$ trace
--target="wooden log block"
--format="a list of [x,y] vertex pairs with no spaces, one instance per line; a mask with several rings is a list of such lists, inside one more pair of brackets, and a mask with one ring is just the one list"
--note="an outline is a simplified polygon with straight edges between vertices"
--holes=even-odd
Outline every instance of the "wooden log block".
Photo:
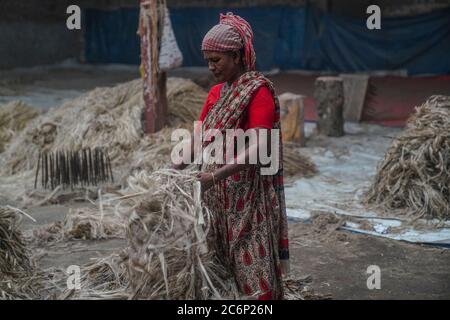
[[315,82],[315,90],[314,95],[316,100],[318,117],[317,126],[318,133],[328,136],[340,137],[344,135],[344,124],[343,113],[344,95],[343,82],[342,78],[336,77],[318,77]]
[[284,93],[279,96],[281,118],[281,122],[282,136],[284,142],[293,142],[297,143],[301,146],[305,146],[304,119],[304,105],[303,100],[304,96],[291,93]]
[[362,74],[340,74],[339,77],[343,78],[344,94],[344,109],[343,114],[345,122],[346,121],[360,122],[362,116],[362,112],[366,101],[366,96],[368,88],[369,82],[369,76]]

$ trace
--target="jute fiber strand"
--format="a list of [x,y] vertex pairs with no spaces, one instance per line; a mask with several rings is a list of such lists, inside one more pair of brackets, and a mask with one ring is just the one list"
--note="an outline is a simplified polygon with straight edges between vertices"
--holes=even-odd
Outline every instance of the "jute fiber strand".
[[365,203],[374,204],[386,210],[402,209],[399,211],[417,218],[435,218],[447,221],[450,217],[450,97],[444,96],[432,96],[425,103],[418,107],[407,123],[406,129],[392,142],[379,166],[373,183],[365,196]]

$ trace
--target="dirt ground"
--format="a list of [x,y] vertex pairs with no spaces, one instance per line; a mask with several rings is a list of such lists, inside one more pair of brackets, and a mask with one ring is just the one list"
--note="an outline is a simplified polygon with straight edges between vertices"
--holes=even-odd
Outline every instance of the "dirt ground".
[[[334,299],[450,299],[450,249],[413,244],[338,230],[340,223],[339,218],[334,218],[328,214],[319,214],[312,217],[309,223],[291,221],[290,230],[291,269],[294,274],[311,277],[310,287],[317,294]],[[32,105],[45,109],[58,105],[65,99],[72,98],[97,86],[111,85],[138,77],[137,67],[102,68],[67,66],[63,69],[58,68],[44,71],[40,69],[16,71],[0,76],[0,104],[12,100],[21,99]],[[73,264],[79,265],[88,262],[91,258],[105,256],[126,246],[124,239],[111,239],[99,241],[73,241],[50,245],[34,245],[32,251],[39,259],[39,265],[44,268],[51,267],[66,267]],[[26,209],[37,221],[37,225],[27,219],[23,220],[23,231],[29,230],[38,226],[62,220],[70,207],[87,205],[84,203],[57,205]],[[381,289],[369,290],[367,286],[367,268],[372,265],[380,266],[381,274]],[[288,91],[294,80],[290,74],[285,82],[280,80],[280,92]],[[316,141],[317,145],[335,153],[343,150],[332,150],[328,143]],[[209,78],[199,71],[197,81],[207,84]],[[0,204],[9,204],[0,194]],[[182,76],[184,72],[178,71],[171,75]],[[279,80],[284,75],[276,75]],[[282,88],[284,82],[288,87]]]
[[[300,277],[310,277],[309,290],[320,297],[343,300],[352,299],[450,299],[450,250],[441,248],[413,244],[337,230],[340,220],[319,214],[313,218],[311,223],[290,222],[290,239],[291,273]],[[39,258],[39,266],[43,268],[56,267],[66,268],[71,265],[81,265],[89,262],[91,258],[106,256],[125,247],[127,242],[122,239],[68,241],[51,245],[35,245],[32,252]],[[26,210],[42,225],[61,220],[69,209],[69,206],[47,206]],[[367,286],[367,268],[372,265],[379,265],[381,273],[381,289],[369,290]],[[38,226],[32,222],[24,219],[23,224],[24,231]]]
[[[412,244],[404,242],[335,230],[333,222],[328,225],[329,232],[324,232],[327,224],[318,219],[311,224],[297,223],[290,226],[291,255],[293,272],[311,275],[313,279],[312,286],[315,292],[324,295],[330,294],[333,299],[450,299],[450,272],[448,266],[450,262],[450,250]],[[368,290],[367,281],[370,275],[366,271],[370,265],[379,266],[381,273],[381,289]]]

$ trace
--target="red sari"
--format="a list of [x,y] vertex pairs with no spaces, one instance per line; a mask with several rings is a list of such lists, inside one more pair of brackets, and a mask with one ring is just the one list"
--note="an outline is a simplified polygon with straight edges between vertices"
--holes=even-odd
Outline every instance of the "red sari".
[[[259,299],[283,299],[283,294],[281,277],[282,267],[287,268],[289,258],[287,220],[284,195],[281,134],[280,132],[279,164],[280,168],[276,175],[262,175],[259,165],[253,165],[219,182],[205,194],[206,205],[213,211],[215,218],[216,242],[218,255],[233,273],[243,295],[255,296]],[[210,92],[200,117],[203,122],[203,130],[212,129],[247,129],[259,127],[270,129],[280,129],[279,105],[274,93],[272,83],[258,72],[251,71],[244,74],[227,90],[221,85],[215,86]],[[209,172],[216,170],[219,166],[212,164],[203,164],[202,171]]]

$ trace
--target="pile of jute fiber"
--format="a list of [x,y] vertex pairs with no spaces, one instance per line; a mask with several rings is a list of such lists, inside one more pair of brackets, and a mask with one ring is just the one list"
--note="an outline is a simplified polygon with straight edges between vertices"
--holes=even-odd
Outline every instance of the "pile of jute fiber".
[[[142,93],[142,81],[138,79],[112,87],[102,88],[97,88],[77,98],[68,101],[58,108],[54,108],[32,120],[20,133],[13,137],[2,155],[0,175],[10,175],[35,168],[39,152],[46,151],[71,150],[75,151],[86,148],[108,148],[113,166],[124,164],[138,147],[144,135],[144,130],[142,122],[142,115],[144,108]],[[170,123],[183,123],[195,121],[194,115],[198,115],[202,106],[202,102],[206,97],[206,92],[190,80],[175,78],[169,78],[167,83]]]
[[37,296],[38,289],[39,285],[35,278],[34,267],[30,259],[30,255],[23,237],[19,229],[17,212],[8,207],[0,206],[0,299],[28,299]]
[[30,121],[40,114],[36,109],[35,109],[27,105],[21,101],[13,101],[1,106],[0,107],[0,153],[3,152],[6,146],[12,139],[16,135],[25,128]]
[[382,208],[386,211],[396,209],[401,213],[408,214],[416,218],[435,218],[447,221],[450,217],[450,97],[444,96],[432,96],[418,108],[408,121],[406,128],[392,143],[378,167],[374,181],[365,197],[365,202]]

